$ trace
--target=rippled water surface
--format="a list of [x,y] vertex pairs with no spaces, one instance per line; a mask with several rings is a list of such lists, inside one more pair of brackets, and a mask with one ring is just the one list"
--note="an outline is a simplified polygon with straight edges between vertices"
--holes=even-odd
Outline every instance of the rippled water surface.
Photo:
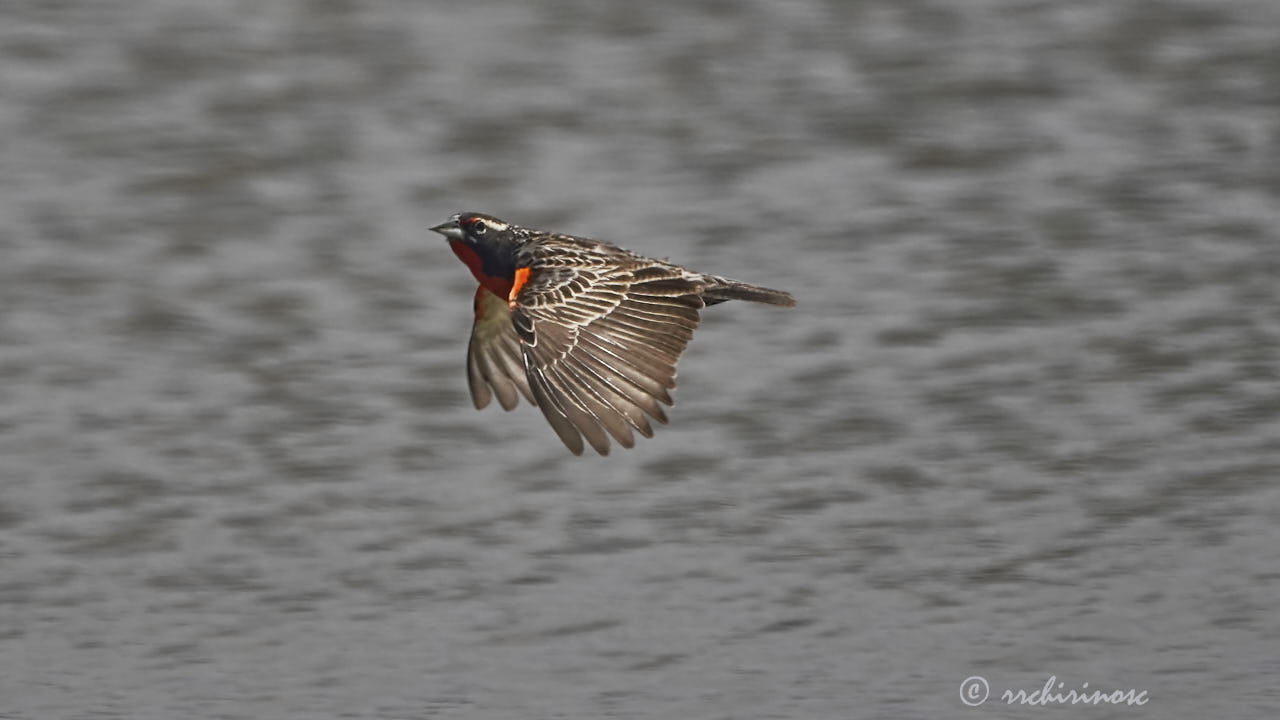
[[[649,718],[1274,717],[1280,708],[1280,291],[1280,5],[1262,0],[1151,2],[485,2],[127,0],[0,4],[0,718]],[[795,291],[795,311],[736,303],[711,308],[683,363],[672,423],[634,450],[572,458],[535,410],[472,409],[463,366],[473,280],[428,227],[463,209],[602,238],[705,270]],[[1003,690],[1038,690],[1051,675],[1071,688],[1144,690],[1148,705],[1057,710],[1006,705]],[[977,674],[992,691],[982,708],[965,707],[960,682]]]

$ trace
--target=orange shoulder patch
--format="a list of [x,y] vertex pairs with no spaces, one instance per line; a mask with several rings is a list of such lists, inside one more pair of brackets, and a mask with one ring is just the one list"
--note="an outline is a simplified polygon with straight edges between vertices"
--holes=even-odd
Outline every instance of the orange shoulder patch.
[[514,308],[517,296],[522,287],[527,283],[530,272],[529,267],[522,267],[515,270],[513,282],[508,295],[508,302],[510,307]]

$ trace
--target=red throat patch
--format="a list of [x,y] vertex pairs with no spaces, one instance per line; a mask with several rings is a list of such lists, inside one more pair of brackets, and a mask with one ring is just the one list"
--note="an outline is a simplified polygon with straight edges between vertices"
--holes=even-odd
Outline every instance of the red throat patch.
[[[490,275],[483,272],[481,259],[473,249],[461,241],[450,240],[449,244],[454,253],[470,270],[481,286],[499,297],[510,301],[513,296],[513,279]],[[527,277],[528,270],[522,269]],[[520,269],[516,271],[519,279]]]

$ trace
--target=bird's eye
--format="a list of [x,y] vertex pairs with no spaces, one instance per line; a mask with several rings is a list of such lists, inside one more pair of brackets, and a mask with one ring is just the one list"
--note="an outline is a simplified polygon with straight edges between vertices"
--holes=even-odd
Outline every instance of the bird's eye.
[[472,232],[477,235],[484,235],[488,228],[486,223],[482,220],[477,219],[472,222]]

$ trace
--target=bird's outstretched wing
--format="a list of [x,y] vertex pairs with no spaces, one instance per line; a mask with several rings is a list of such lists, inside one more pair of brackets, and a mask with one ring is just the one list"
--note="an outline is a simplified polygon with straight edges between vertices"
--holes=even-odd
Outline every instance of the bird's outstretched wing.
[[535,262],[525,284],[519,290],[509,316],[520,343],[524,369],[534,399],[559,437],[574,454],[583,453],[583,437],[601,455],[609,453],[609,434],[625,447],[634,445],[633,429],[650,438],[654,433],[648,419],[667,422],[661,404],[671,405],[669,390],[675,387],[676,365],[700,320],[698,311],[704,306],[701,285],[680,268],[628,254],[624,257],[586,258],[563,249],[540,264]]
[[491,393],[496,395],[500,405],[509,412],[518,402],[517,390],[532,404],[536,404],[529,386],[522,358],[519,339],[511,320],[511,314],[507,302],[482,286],[477,288],[474,301],[475,317],[467,357],[468,384],[475,408],[482,409],[490,403]]

